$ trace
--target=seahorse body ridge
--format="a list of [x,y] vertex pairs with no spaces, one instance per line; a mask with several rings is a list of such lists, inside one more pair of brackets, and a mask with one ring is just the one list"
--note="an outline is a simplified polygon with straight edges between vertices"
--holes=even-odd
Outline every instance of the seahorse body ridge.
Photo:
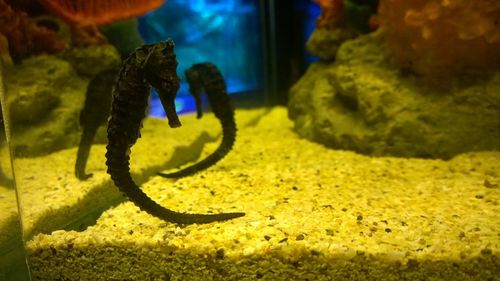
[[113,100],[111,108],[111,116],[108,123],[108,142],[106,156],[107,171],[118,188],[134,203],[141,209],[164,220],[180,224],[205,223],[227,220],[243,216],[242,212],[213,214],[191,214],[176,212],[162,206],[147,196],[131,178],[129,166],[129,150],[140,136],[141,123],[145,116],[151,86],[156,89],[166,113],[170,127],[177,127],[181,125],[175,110],[174,100],[179,87],[179,79],[176,74],[177,61],[174,51],[174,44],[172,40],[167,40],[151,45],[145,45],[137,49],[125,60],[119,74],[113,95]]

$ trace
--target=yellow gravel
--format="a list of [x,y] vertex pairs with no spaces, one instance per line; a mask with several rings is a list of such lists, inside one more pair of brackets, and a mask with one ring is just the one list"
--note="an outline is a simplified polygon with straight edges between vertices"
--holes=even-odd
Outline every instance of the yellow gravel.
[[[235,148],[218,164],[196,175],[176,180],[165,179],[154,175],[173,155],[172,148],[164,150],[164,144],[189,145],[204,129],[215,137],[220,129],[212,115],[198,121],[186,116],[186,132],[172,135],[172,129],[164,129],[164,121],[146,122],[140,142],[132,149],[132,171],[145,191],[159,203],[177,211],[199,213],[244,211],[246,216],[230,221],[180,227],[153,217],[126,200],[114,207],[107,206],[119,197],[102,166],[103,157],[92,154],[88,169],[96,174],[91,181],[81,183],[71,178],[73,166],[58,171],[76,193],[52,191],[55,200],[49,209],[39,198],[48,192],[26,192],[27,222],[25,227],[31,235],[27,245],[30,262],[35,280],[499,280],[500,216],[500,152],[477,152],[460,155],[449,161],[382,157],[374,158],[347,151],[332,150],[300,138],[294,133],[285,108],[277,107],[269,110],[237,110],[238,134]],[[88,204],[95,201],[106,209],[95,222],[82,231],[64,230],[62,225],[76,208],[86,210]],[[75,149],[48,156],[72,162]],[[212,142],[204,146],[201,157],[214,150],[219,142]],[[23,159],[33,165],[48,163],[47,159]],[[24,190],[28,190],[32,180],[26,178]],[[103,146],[96,146],[92,149],[102,154]],[[57,179],[52,173],[46,181]],[[103,194],[115,199],[102,199]]]

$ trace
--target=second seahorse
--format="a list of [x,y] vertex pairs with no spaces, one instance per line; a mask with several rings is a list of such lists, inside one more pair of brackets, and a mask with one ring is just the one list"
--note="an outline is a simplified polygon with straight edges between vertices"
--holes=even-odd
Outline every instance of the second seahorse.
[[179,79],[176,74],[177,61],[174,51],[174,44],[172,39],[155,44],[142,46],[132,53],[124,63],[120,71],[113,95],[113,101],[111,109],[111,117],[108,123],[108,142],[106,156],[107,171],[118,188],[133,202],[142,210],[167,221],[181,224],[204,223],[227,220],[243,216],[242,212],[214,214],[192,214],[176,212],[162,206],[147,196],[132,179],[129,166],[129,155],[130,149],[140,136],[140,130],[147,106],[150,89],[151,85],[157,90],[163,107],[166,113],[170,127],[177,127],[181,125],[175,110],[174,100],[179,87]]
[[228,152],[232,149],[235,139],[237,130],[234,115],[234,109],[232,103],[226,90],[226,84],[220,72],[214,64],[210,63],[201,63],[194,65],[185,72],[189,86],[190,93],[195,98],[197,110],[197,117],[201,118],[202,114],[201,95],[203,89],[204,89],[215,116],[219,119],[222,126],[222,131],[223,135],[221,144],[214,152],[201,161],[193,165],[172,173],[158,173],[158,175],[168,178],[177,178],[186,176],[203,170],[213,165],[220,160],[225,157]]
[[78,148],[75,166],[75,174],[78,179],[85,180],[92,176],[92,174],[86,174],[85,170],[90,151],[93,141],[98,129],[101,125],[105,124],[109,116],[112,96],[111,95],[116,76],[119,69],[115,67],[100,72],[91,80],[87,88],[85,103],[83,108],[80,113],[80,124],[83,130],[81,137],[80,143]]

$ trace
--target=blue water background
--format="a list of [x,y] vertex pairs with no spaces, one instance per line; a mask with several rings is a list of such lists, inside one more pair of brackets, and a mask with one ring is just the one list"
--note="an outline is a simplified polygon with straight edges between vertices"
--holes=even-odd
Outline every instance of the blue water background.
[[[175,49],[179,64],[177,70],[178,74],[181,78],[181,87],[176,100],[176,106],[179,113],[194,111],[194,101],[189,95],[184,71],[194,64],[202,62],[211,62],[218,66],[224,77],[230,94],[260,91],[263,87],[263,79],[262,74],[263,66],[261,17],[259,11],[259,0],[168,0],[160,8],[144,16],[139,18],[139,31],[145,42],[149,44],[170,38],[174,40],[176,45]],[[304,36],[304,43],[314,28],[314,21],[319,12],[319,7],[310,0],[293,0],[296,9],[303,9],[310,15],[305,22],[307,32]],[[151,102],[150,115],[164,117],[165,113],[155,92]],[[306,54],[306,60],[311,63],[315,58]]]

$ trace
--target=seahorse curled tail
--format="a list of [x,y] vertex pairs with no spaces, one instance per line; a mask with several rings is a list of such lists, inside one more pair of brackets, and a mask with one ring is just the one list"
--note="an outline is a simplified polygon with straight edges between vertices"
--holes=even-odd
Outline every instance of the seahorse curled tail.
[[197,163],[172,173],[158,173],[158,175],[168,178],[177,178],[186,176],[208,168],[216,163],[227,155],[234,145],[237,129],[234,116],[234,107],[226,89],[226,85],[223,76],[214,64],[210,63],[200,63],[194,65],[185,72],[189,86],[191,95],[195,98],[198,118],[202,118],[201,99],[202,90],[204,90],[208,98],[211,107],[216,117],[220,121],[222,128],[222,141],[218,148],[212,153],[204,159]]

